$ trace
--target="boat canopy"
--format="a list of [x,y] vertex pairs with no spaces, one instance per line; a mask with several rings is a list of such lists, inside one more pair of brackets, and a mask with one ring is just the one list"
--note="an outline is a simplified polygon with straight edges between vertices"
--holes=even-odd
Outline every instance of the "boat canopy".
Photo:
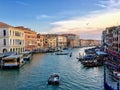
[[96,54],[99,55],[107,55],[107,53],[101,51],[97,51]]
[[5,58],[6,57],[11,55],[15,55],[17,53],[15,52],[8,52],[4,53]]
[[86,54],[88,55],[84,56],[84,59],[94,59],[96,57],[95,54]]
[[0,58],[5,56],[4,55],[4,54],[0,53]]
[[32,52],[30,51],[26,51],[22,52],[22,54],[28,54]]
[[13,55],[3,58],[3,60],[7,60],[16,59],[20,57],[22,57],[22,55]]

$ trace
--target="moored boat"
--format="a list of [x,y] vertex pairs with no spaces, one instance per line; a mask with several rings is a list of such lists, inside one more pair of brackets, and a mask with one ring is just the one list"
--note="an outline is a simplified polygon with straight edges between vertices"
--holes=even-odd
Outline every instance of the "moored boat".
[[75,58],[79,60],[77,61],[80,61],[85,60],[83,58],[79,57]]
[[97,57],[96,56],[95,54],[88,54],[84,56],[83,59],[86,60],[93,60]]
[[70,53],[66,52],[58,52],[54,54],[58,55],[68,55]]
[[26,51],[22,53],[23,55],[23,60],[28,61],[32,59],[32,53],[30,51]]
[[22,66],[25,62],[23,59],[23,56],[21,55],[13,55],[6,57],[1,60],[1,68],[18,68]]
[[48,84],[51,85],[59,85],[60,83],[60,76],[57,74],[54,74],[50,75],[50,76],[48,80]]

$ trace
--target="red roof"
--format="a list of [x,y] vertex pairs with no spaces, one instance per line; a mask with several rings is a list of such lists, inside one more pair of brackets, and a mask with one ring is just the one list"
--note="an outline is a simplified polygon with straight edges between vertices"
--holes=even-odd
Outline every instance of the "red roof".
[[0,23],[0,27],[11,27],[11,26],[5,23],[1,22]]

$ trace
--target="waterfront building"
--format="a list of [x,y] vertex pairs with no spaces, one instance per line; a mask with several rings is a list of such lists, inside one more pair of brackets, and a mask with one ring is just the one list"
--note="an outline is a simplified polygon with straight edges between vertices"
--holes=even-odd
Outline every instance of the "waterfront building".
[[107,30],[104,30],[102,33],[102,41],[101,42],[103,47],[103,51],[107,52],[105,51],[107,51],[107,45],[108,47],[107,42],[107,37],[106,33],[107,35]]
[[79,40],[79,44],[81,47],[88,46],[86,44],[86,40],[82,39]]
[[44,35],[40,34],[37,34],[37,49],[43,49],[44,47]]
[[118,26],[114,29],[116,30],[113,30],[113,43],[112,44],[113,48],[112,48],[115,53],[114,57],[116,58],[114,59],[120,59],[120,36],[119,38],[120,34],[120,26]]
[[75,47],[75,40],[73,39],[68,39],[67,42],[68,40],[67,45],[69,47]]
[[48,41],[48,37],[47,34],[43,34],[43,48],[46,49],[49,47]]
[[101,41],[99,40],[95,40],[89,39],[91,40],[86,40],[88,41],[88,45],[91,46],[99,46]]
[[[114,89],[114,87],[112,87],[112,83],[114,83],[115,85],[115,82],[113,82],[110,80],[106,78],[110,76],[108,75],[106,75],[106,72],[104,69],[104,85],[105,89],[114,90],[119,90],[119,75],[118,75],[120,72],[120,48],[119,50],[120,46],[120,36],[119,38],[120,34],[120,26],[112,26],[114,27],[109,27],[105,29],[102,33],[102,44],[104,48],[104,52],[105,50],[108,54],[110,56],[106,58],[105,61],[105,65],[107,65],[112,73],[112,78],[115,79],[116,79],[116,84],[117,89]],[[109,74],[111,73],[107,72]],[[105,69],[105,67],[103,68]]]
[[49,36],[47,37],[48,43],[48,48],[53,49],[55,49],[57,46],[57,37],[55,36]]
[[[118,50],[120,54],[120,30],[118,30]],[[120,57],[119,56],[119,58],[120,58]]]
[[25,50],[30,50],[30,51],[38,49],[37,48],[37,32],[34,31],[28,28],[26,28],[22,26],[16,26],[18,27],[14,27],[20,29],[23,31],[24,31],[25,35]]
[[102,41],[104,47],[105,46],[107,47],[105,48],[107,53],[108,53],[111,60],[117,62],[115,61],[119,61],[120,57],[120,26],[114,26],[112,27],[107,28],[105,29],[107,30],[103,31],[102,35],[103,33],[102,37],[103,35],[103,41],[102,39],[103,43]]
[[68,47],[67,46],[67,38],[65,36],[59,35],[57,37],[57,47],[64,48]]
[[24,31],[23,31],[20,29],[14,27],[5,23],[1,22],[0,23],[0,53],[10,52],[14,52],[19,53],[23,52],[25,48],[25,39],[24,41],[25,34],[24,36]]
[[81,47],[86,46],[99,46],[101,41],[100,40],[96,40],[86,39],[81,39],[80,38],[79,43]]
[[88,40],[87,38],[86,42],[86,46],[94,46],[94,40]]
[[62,34],[63,37],[64,35],[67,39],[67,46],[70,47],[79,47],[79,36],[75,34]]
[[101,40],[95,40],[94,43],[95,46],[100,46],[101,44]]
[[42,34],[43,38],[43,48],[47,49],[50,48],[55,49],[53,48],[57,47],[57,36],[59,35],[55,34]]

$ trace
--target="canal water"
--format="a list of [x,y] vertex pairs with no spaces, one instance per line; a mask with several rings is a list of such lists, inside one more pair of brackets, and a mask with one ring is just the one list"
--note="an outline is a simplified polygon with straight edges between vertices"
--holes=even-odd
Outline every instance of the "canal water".
[[[34,55],[32,61],[27,63],[22,67],[18,70],[0,70],[0,90],[103,90],[103,67],[101,67],[87,68],[82,65],[81,64],[76,58],[79,54],[81,51],[83,54],[84,48],[77,48],[79,49],[68,50],[71,52],[72,50],[72,57],[69,57],[69,55],[55,55],[50,53],[44,54],[38,54]],[[60,85],[58,86],[47,85],[47,81],[49,77],[52,73],[59,73],[61,78]]]

